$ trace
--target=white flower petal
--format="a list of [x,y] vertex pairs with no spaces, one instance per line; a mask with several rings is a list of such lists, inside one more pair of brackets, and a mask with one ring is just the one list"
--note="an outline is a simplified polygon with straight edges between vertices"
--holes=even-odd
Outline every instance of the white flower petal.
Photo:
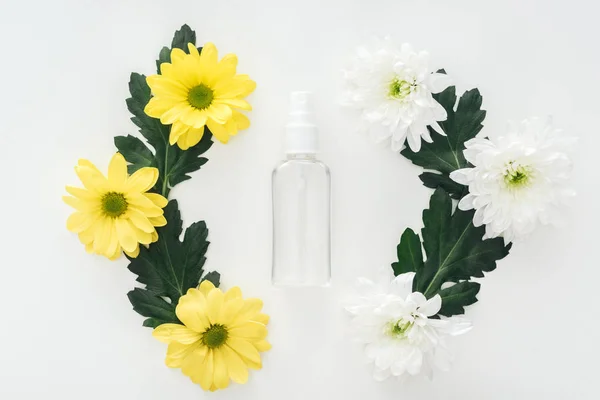
[[418,311],[424,315],[428,317],[433,316],[437,314],[441,308],[442,304],[442,300],[439,294],[436,294],[435,296],[428,300],[421,306],[419,307]]

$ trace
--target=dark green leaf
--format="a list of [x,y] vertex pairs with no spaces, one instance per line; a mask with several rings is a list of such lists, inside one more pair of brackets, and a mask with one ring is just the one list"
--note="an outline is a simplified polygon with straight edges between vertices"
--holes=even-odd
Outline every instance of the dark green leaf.
[[168,173],[167,174],[168,182],[171,187],[191,178],[188,174],[197,170],[209,160],[205,157],[201,157],[213,144],[211,135],[207,128],[205,128],[205,133],[199,143],[185,151],[179,151],[173,159],[173,163],[169,165]]
[[208,280],[209,281],[216,287],[219,287],[220,285],[220,275],[218,272],[214,271],[207,273],[202,279],[202,281]]
[[473,304],[478,301],[476,296],[480,289],[480,284],[475,282],[463,281],[445,289],[440,290],[438,293],[442,299],[442,307],[438,313],[445,316],[450,316],[465,313],[464,307]]
[[160,52],[158,60],[156,61],[157,69],[157,73],[160,75],[161,71],[160,67],[162,63],[170,63],[171,61],[170,55],[171,51],[172,50],[167,47],[163,47]]
[[[180,183],[190,178],[189,173],[196,171],[208,160],[202,156],[212,145],[212,133],[206,128],[202,139],[199,143],[185,151],[180,149],[177,145],[171,146],[169,140],[170,126],[163,125],[159,120],[148,116],[143,110],[151,97],[151,92],[144,75],[132,73],[129,85],[131,96],[127,101],[128,110],[134,115],[131,119],[139,128],[140,132],[154,149],[154,162],[151,164],[159,169],[159,178],[153,190],[167,197],[171,188]],[[139,163],[139,159],[129,157],[124,153],[125,160],[134,165],[130,170],[135,170],[147,165]]]
[[400,242],[397,247],[397,253],[398,261],[393,263],[392,266],[395,276],[408,272],[415,272],[423,268],[424,263],[421,246],[421,242],[417,234],[412,229],[407,228],[402,235]]
[[422,230],[423,243],[427,257],[424,268],[417,272],[415,289],[424,294],[429,298],[436,294],[444,282],[457,282],[463,280],[468,280],[472,277],[483,277],[485,272],[493,271],[496,267],[496,261],[505,257],[510,249],[510,245],[504,246],[503,238],[498,238],[483,240],[485,230],[484,226],[475,227],[472,222],[474,212],[457,210],[452,215],[452,201],[448,194],[441,189],[437,189],[431,197],[429,209],[423,211],[424,228]]
[[131,291],[127,295],[135,311],[141,315],[147,317],[143,325],[154,328],[164,323],[180,323],[175,313],[175,306],[169,303],[160,297],[147,290],[139,288],[136,288]]
[[445,190],[453,199],[459,199],[465,194],[467,188],[463,185],[457,183],[451,179],[450,179],[449,175],[442,174],[430,172],[425,172],[418,176],[425,186],[434,189],[441,188]]
[[145,285],[149,293],[170,298],[172,304],[176,305],[180,297],[186,293],[189,288],[197,287],[202,277],[205,256],[209,243],[206,239],[208,234],[208,229],[203,221],[194,223],[186,229],[183,241],[179,241],[182,230],[182,222],[176,200],[171,200],[164,210],[164,214],[168,225],[157,229],[159,240],[155,243],[151,244],[148,249],[141,247],[139,256],[130,260],[129,270],[138,275],[137,281]]
[[153,154],[140,139],[130,135],[126,136],[118,136],[114,138],[114,143],[118,150],[130,164],[128,167],[128,173],[131,174],[143,167],[155,167],[155,159]]
[[191,43],[195,45],[196,41],[196,35],[194,31],[185,23],[179,30],[175,32],[174,36],[172,41],[171,48],[179,48],[188,53],[188,48],[187,44]]
[[433,142],[431,143],[423,142],[421,150],[416,153],[407,147],[400,153],[415,164],[429,170],[438,171],[448,176],[452,171],[469,166],[463,155],[465,141],[473,138],[481,131],[486,112],[481,110],[482,98],[478,89],[469,90],[462,95],[455,111],[456,98],[455,87],[451,86],[442,92],[433,96],[444,108],[448,115],[447,120],[439,123],[447,136],[440,135],[431,128],[429,128]]

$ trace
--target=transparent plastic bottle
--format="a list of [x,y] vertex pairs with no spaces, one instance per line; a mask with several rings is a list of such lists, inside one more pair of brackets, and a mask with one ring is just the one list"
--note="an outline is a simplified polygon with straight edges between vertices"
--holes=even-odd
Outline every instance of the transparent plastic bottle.
[[273,252],[272,281],[274,285],[307,286],[325,286],[329,284],[331,276],[330,249],[330,172],[326,165],[316,159],[318,132],[312,120],[312,112],[309,92],[292,92],[291,97],[290,122],[286,125],[285,146],[287,158],[274,169],[272,176],[273,222]]

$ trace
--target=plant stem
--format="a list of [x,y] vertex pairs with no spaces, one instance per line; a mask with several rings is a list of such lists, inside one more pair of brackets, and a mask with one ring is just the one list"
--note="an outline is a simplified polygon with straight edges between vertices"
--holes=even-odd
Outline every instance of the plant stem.
[[169,191],[168,182],[169,173],[167,172],[168,166],[169,143],[168,141],[167,141],[165,144],[165,148],[164,173],[162,189],[162,193],[161,193],[163,197],[168,198]]

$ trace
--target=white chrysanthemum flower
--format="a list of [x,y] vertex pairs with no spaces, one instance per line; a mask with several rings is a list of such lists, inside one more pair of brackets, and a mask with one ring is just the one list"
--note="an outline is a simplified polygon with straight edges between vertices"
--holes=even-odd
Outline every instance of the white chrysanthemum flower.
[[364,125],[363,129],[370,132],[377,142],[389,140],[393,151],[401,150],[406,140],[414,152],[420,151],[422,137],[427,143],[432,141],[427,126],[430,126],[440,134],[445,135],[437,122],[446,120],[447,114],[444,108],[432,97],[432,93],[439,93],[450,85],[450,79],[444,74],[430,71],[428,63],[429,56],[427,52],[416,52],[407,44],[403,44],[399,50],[389,38],[378,41],[377,49],[371,51],[364,47],[359,48],[353,68],[344,72],[348,87],[345,104],[361,111]]
[[455,181],[469,187],[469,193],[459,203],[458,207],[462,210],[476,209],[473,221],[475,226],[486,225],[486,238],[502,236],[506,243],[527,235],[534,230],[539,223],[545,224],[558,222],[561,214],[559,208],[575,193],[570,187],[572,164],[570,155],[575,139],[564,135],[560,130],[553,128],[550,118],[545,119],[534,118],[524,121],[519,125],[511,125],[506,135],[487,139],[475,138],[465,142],[464,157],[475,167],[456,170],[449,176]]
[[346,309],[354,316],[352,321],[359,341],[366,344],[365,350],[368,361],[374,363],[374,378],[380,382],[391,376],[403,378],[407,376],[426,375],[431,378],[434,369],[449,370],[451,356],[445,345],[446,337],[465,333],[471,329],[471,323],[463,317],[455,316],[448,318],[442,316],[438,319],[432,319],[440,310],[442,303],[439,294],[428,300],[420,292],[412,292],[412,284],[415,273],[406,273],[395,277],[388,266],[377,283],[364,278],[359,278],[359,296]]

